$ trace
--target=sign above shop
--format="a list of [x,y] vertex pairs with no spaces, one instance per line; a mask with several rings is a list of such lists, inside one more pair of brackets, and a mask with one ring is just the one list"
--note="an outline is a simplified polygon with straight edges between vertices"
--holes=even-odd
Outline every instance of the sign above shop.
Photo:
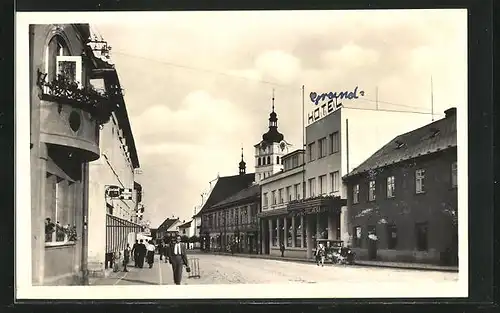
[[338,109],[343,106],[342,100],[354,100],[360,97],[364,97],[365,93],[364,91],[358,91],[358,86],[356,86],[353,91],[331,92],[319,94],[316,92],[310,92],[310,99],[315,107],[313,111],[307,114],[307,119],[309,125],[334,112]]

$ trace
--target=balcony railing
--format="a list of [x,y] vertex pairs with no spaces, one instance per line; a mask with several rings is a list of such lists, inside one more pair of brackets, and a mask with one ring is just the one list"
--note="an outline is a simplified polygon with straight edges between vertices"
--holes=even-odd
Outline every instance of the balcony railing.
[[323,210],[320,208],[339,208],[342,206],[346,205],[345,200],[337,196],[329,195],[321,196],[316,196],[304,199],[290,201],[287,206],[287,208],[289,211],[305,209],[312,209]]
[[40,88],[40,92],[39,96],[41,100],[57,102],[56,103],[69,105],[87,112],[101,125],[108,121],[112,113],[118,106],[111,101],[113,96],[121,95],[121,91],[118,89],[110,93],[103,91],[98,91],[90,85],[81,88],[77,83],[68,79],[62,75],[58,75],[54,80],[47,82],[46,79],[47,74],[38,70],[37,84]]

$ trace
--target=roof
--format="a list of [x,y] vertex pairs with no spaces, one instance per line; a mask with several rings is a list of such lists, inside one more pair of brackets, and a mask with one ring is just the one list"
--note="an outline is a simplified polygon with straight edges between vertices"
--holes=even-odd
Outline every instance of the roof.
[[245,200],[249,200],[257,197],[260,196],[260,185],[253,185],[249,187],[248,187],[221,201],[212,206],[212,208],[222,208],[230,205],[236,203],[238,203]]
[[156,229],[165,228],[163,229],[167,230],[179,220],[178,218],[170,219],[172,218],[168,218]]
[[139,168],[140,166],[135,142],[123,95],[123,92],[115,66],[104,61],[100,58],[99,54],[95,53],[90,46],[86,45],[87,49],[94,56],[93,60],[98,68],[93,71],[93,75],[96,77],[102,78],[104,82],[106,91],[116,89],[122,92],[112,93],[114,95],[112,100],[117,102],[117,109],[113,110],[116,116],[120,127],[123,131],[123,134],[126,140],[133,168]]
[[201,209],[195,216],[198,216],[210,210],[211,206],[222,201],[232,195],[250,186],[254,182],[255,178],[255,173],[246,173],[248,174],[229,176],[219,177],[208,198]]
[[419,157],[430,154],[457,146],[456,115],[456,108],[445,111],[446,117],[424,126],[396,137],[385,145],[348,174],[344,178],[344,179],[392,164]]
[[191,226],[191,222],[193,221],[189,221],[187,222],[182,224],[177,227],[181,228],[187,228]]

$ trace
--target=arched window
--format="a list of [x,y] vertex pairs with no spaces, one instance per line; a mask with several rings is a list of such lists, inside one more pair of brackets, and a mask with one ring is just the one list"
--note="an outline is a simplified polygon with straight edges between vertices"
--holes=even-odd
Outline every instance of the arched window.
[[271,160],[270,156],[267,156],[267,164],[271,164]]
[[45,61],[45,71],[47,74],[47,80],[51,81],[55,79],[57,74],[57,56],[69,56],[70,54],[69,48],[63,38],[59,35],[55,35],[49,42],[46,48]]

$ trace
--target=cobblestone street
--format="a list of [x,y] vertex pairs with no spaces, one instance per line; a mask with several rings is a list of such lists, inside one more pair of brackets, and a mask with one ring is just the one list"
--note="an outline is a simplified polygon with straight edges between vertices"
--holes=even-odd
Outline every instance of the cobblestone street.
[[[376,267],[325,265],[325,267],[319,267],[313,263],[305,263],[263,259],[204,254],[190,254],[189,258],[199,258],[201,278],[187,278],[187,273],[184,271],[182,284],[188,285],[201,284],[255,284],[278,283],[324,283],[328,282],[365,283],[374,283],[382,281],[389,283],[438,284],[442,282],[452,282],[458,280],[458,273],[404,269],[380,268]],[[91,281],[91,285],[173,285],[173,279],[171,265],[160,260],[157,254],[153,269],[146,268],[140,269],[131,267],[128,273],[112,273],[110,277],[102,279],[95,279]]]

